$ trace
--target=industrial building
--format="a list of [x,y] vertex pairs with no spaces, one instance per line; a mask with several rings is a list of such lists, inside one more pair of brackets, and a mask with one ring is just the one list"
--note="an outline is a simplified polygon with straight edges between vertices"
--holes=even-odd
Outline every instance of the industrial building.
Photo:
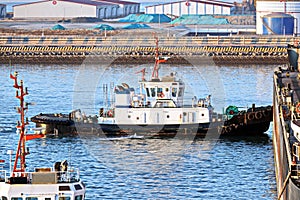
[[166,3],[150,6],[145,7],[145,12],[148,14],[161,14],[172,15],[177,16],[194,14],[199,15],[204,15],[213,14],[211,15],[219,14],[224,15],[228,14],[229,16],[231,8],[235,5],[232,3],[225,2],[213,0],[187,0],[185,1],[179,1],[170,3]]
[[256,0],[256,34],[273,34],[288,35],[300,33],[299,32],[300,19],[299,21],[300,14],[300,1],[278,1]]
[[14,18],[18,19],[19,18],[25,19],[34,18],[45,18],[49,19],[58,18],[62,18],[67,19],[81,17],[93,17],[101,19],[106,19],[122,17],[132,14],[140,12],[140,4],[138,3],[125,1],[113,0],[44,0],[42,1],[33,2],[14,6],[13,8]]
[[6,5],[2,4],[0,4],[0,18],[5,18],[6,16]]

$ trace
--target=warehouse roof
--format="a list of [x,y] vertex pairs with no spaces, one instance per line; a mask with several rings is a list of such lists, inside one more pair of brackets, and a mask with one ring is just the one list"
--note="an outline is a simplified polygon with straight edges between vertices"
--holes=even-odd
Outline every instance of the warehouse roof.
[[[215,0],[187,0],[190,2],[192,2],[201,3],[214,5],[228,7],[232,7],[235,5],[232,3],[226,2]],[[173,4],[185,2],[185,3],[187,2],[186,0],[182,0],[182,1],[173,2],[169,3],[164,3],[148,6],[144,6],[146,7],[150,7],[162,5]]]
[[[53,2],[59,3],[59,1],[69,2],[74,3],[82,4],[96,6],[106,5],[117,4],[137,4],[139,3],[125,1],[113,0],[57,0],[53,0]],[[45,2],[49,2],[49,0],[42,0],[44,1],[39,1],[35,2],[27,3],[16,5],[14,7],[25,5],[40,3]]]

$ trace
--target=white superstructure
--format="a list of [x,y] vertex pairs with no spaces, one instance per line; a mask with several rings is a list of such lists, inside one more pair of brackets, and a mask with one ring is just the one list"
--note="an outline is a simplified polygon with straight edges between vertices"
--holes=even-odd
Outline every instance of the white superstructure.
[[0,194],[1,200],[62,200],[60,199],[69,200],[85,200],[85,187],[80,178],[78,169],[70,168],[66,170],[62,170],[58,168],[38,168],[33,172],[25,172],[26,175],[19,173],[14,173],[14,176],[3,170],[0,170]]
[[[10,74],[10,78],[14,80],[14,84],[13,87],[16,88],[16,97],[20,102],[20,106],[16,108],[20,116],[20,122],[19,120],[16,127],[19,134],[19,141],[13,166],[10,170],[9,173],[2,167],[0,171],[0,199],[3,200],[85,200],[85,187],[79,176],[79,170],[69,166],[67,161],[57,162],[54,164],[53,168],[37,168],[33,171],[27,171],[26,155],[30,154],[26,145],[26,141],[33,139],[45,137],[42,133],[28,134],[26,130],[26,125],[28,125],[28,119],[25,120],[25,112],[28,108],[29,103],[24,102],[25,98],[28,93],[27,87],[23,87],[23,81],[18,82],[17,77],[17,71],[14,75]],[[10,154],[12,154],[12,150],[9,150]],[[2,164],[4,160],[0,160]]]
[[176,74],[172,73],[171,74],[160,78],[158,75],[159,63],[167,61],[163,59],[158,58],[158,40],[156,37],[156,44],[157,42],[155,65],[153,70],[151,79],[148,81],[144,78],[145,73],[145,69],[142,70],[143,74],[142,79],[139,83],[139,88],[137,91],[125,83],[118,85],[114,88],[114,104],[109,108],[101,108],[100,113],[99,122],[100,126],[104,132],[116,132],[114,131],[126,132],[130,131],[134,132],[143,131],[149,133],[149,131],[154,131],[164,132],[166,131],[175,132],[181,129],[186,128],[197,131],[206,131],[212,120],[212,113],[213,109],[210,100],[210,95],[206,98],[201,98],[193,97],[188,105],[183,104],[185,88],[184,82],[176,77]]

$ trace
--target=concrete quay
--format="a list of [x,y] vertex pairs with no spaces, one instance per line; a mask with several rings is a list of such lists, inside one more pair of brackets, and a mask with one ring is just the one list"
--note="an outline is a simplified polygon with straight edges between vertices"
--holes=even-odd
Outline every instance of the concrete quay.
[[[48,64],[52,63],[57,64],[81,64],[86,58],[98,56],[114,58],[114,63],[120,64],[135,63],[145,63],[152,62],[154,58],[155,46],[155,40],[153,37],[136,35],[124,37],[116,36],[103,37],[98,37],[78,35],[74,36],[0,36],[0,63],[5,64],[11,63],[14,64],[20,63],[41,64],[43,63]],[[238,36],[216,36],[194,37],[159,37],[159,51],[161,55],[170,57],[169,63],[189,63],[183,58],[190,57],[208,57],[213,59],[217,64],[230,64],[234,63],[247,64],[251,63],[256,64],[260,63],[275,64],[280,64],[287,63],[287,58],[286,45],[289,43],[294,43],[300,39],[300,37],[284,36],[266,36],[244,35]]]

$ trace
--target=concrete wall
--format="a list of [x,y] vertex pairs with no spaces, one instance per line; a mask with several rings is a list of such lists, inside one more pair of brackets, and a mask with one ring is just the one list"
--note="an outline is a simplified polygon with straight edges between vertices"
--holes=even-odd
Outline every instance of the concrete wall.
[[257,34],[263,34],[263,30],[262,17],[273,12],[284,12],[293,16],[298,19],[297,20],[297,24],[295,20],[295,30],[294,32],[298,34],[300,32],[299,28],[300,24],[300,2],[294,1],[295,2],[285,1],[281,1],[283,2],[277,1],[257,1],[256,4],[256,26]]
[[146,7],[146,13],[149,14],[169,14],[179,16],[186,14],[197,14],[201,15],[206,14],[230,14],[230,8],[232,7],[226,6],[216,5],[212,4],[189,1],[189,7],[184,0],[183,2],[170,3]]

